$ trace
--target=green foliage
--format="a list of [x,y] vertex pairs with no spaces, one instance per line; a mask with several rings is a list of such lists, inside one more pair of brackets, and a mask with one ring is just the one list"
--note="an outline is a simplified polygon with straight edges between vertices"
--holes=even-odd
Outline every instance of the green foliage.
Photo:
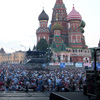
[[47,51],[48,45],[47,41],[46,40],[46,39],[41,38],[39,42],[37,43],[37,47],[36,47],[38,51]]
[[36,46],[34,44],[33,50],[37,49],[36,48]]
[[83,27],[80,27],[81,32],[84,33],[84,31]]
[[83,27],[84,28],[86,24],[85,23],[82,19],[81,23],[81,27]]
[[84,33],[84,29],[85,25],[86,25],[84,21],[82,20],[80,25],[80,29],[82,33]]

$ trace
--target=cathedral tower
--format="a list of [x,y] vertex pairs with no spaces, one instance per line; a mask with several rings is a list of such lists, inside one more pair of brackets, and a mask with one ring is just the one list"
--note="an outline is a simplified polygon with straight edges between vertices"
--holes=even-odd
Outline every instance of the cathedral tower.
[[41,26],[37,29],[36,33],[37,37],[37,42],[39,42],[41,38],[42,38],[46,39],[48,44],[49,44],[49,34],[50,36],[49,28],[47,28],[47,26],[49,18],[47,14],[46,14],[44,10],[43,10],[41,14],[40,14],[38,18],[40,25]]
[[76,11],[74,6],[73,5],[72,11],[69,13],[67,18],[68,22],[68,33],[69,39],[68,37],[69,41],[69,47],[76,48],[85,48],[85,40],[83,35],[84,31],[83,28],[85,27],[85,23],[86,22],[82,21],[82,18],[80,14],[78,14],[80,13]]
[[61,25],[57,22],[58,23],[54,24],[52,28],[54,32],[54,35],[52,45],[54,46],[55,43],[55,47],[51,47],[54,49],[60,49],[62,41],[61,34],[62,28],[63,30],[62,26],[63,25]]
[[[63,2],[63,0],[56,0],[56,2],[54,6],[52,16],[51,27],[53,27],[53,26],[56,22],[57,20],[58,22],[58,23],[62,25],[63,29],[61,33],[61,38],[62,36],[63,40],[67,46],[68,41],[68,37],[67,34],[68,36],[67,29],[67,15],[66,8]],[[52,39],[53,35],[52,37],[53,33],[54,35],[53,30],[51,30],[51,37],[50,38]],[[59,17],[56,17],[57,16]],[[57,19],[56,20],[56,18],[57,18]],[[51,40],[51,41],[52,41],[52,40]]]
[[[76,11],[74,5],[71,12],[67,15],[66,8],[63,2],[63,0],[56,0],[53,10],[51,23],[49,27],[49,29],[47,26],[49,18],[47,14],[46,14],[44,10],[42,12],[39,16],[39,21],[40,25],[36,32],[37,38],[37,43],[39,42],[41,38],[42,38],[46,39],[49,45],[50,46],[53,53],[52,58],[52,62],[75,62],[90,62],[91,60],[91,52],[88,48],[85,43],[85,38],[83,33],[84,33],[85,22],[83,21],[81,16],[79,12]],[[100,43],[97,45],[100,46]]]

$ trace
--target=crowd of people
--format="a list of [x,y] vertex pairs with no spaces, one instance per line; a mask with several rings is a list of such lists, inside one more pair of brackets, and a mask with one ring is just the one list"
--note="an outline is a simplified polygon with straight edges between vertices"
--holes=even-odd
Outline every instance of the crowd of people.
[[81,90],[82,88],[82,86],[86,80],[86,74],[84,70],[76,69],[63,69],[57,68],[59,69],[40,70],[28,70],[28,66],[29,68],[30,66],[10,64],[11,65],[0,65],[0,91],[24,91],[28,92],[29,90],[36,91],[65,91],[66,89],[66,88],[73,91],[77,90]]

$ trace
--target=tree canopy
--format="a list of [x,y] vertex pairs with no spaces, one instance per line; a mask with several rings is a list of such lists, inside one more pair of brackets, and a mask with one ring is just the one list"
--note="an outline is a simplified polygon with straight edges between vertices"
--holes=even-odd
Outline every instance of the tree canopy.
[[46,40],[46,39],[41,38],[39,42],[37,43],[37,47],[36,47],[38,51],[47,51],[48,45],[47,41]]

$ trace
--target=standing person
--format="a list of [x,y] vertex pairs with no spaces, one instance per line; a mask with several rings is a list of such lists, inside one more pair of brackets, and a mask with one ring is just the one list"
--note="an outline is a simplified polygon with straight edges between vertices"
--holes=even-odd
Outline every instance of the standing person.
[[6,82],[7,83],[6,86],[7,92],[9,89],[9,87],[11,80],[8,78]]
[[28,89],[28,84],[26,84],[26,88],[25,92],[26,92],[30,91]]
[[79,83],[79,88],[81,92],[82,86],[82,78],[80,78]]
[[75,86],[73,82],[72,91],[75,91],[76,87],[75,89]]
[[45,87],[44,89],[44,84],[42,84],[42,92],[44,92],[44,91]]

